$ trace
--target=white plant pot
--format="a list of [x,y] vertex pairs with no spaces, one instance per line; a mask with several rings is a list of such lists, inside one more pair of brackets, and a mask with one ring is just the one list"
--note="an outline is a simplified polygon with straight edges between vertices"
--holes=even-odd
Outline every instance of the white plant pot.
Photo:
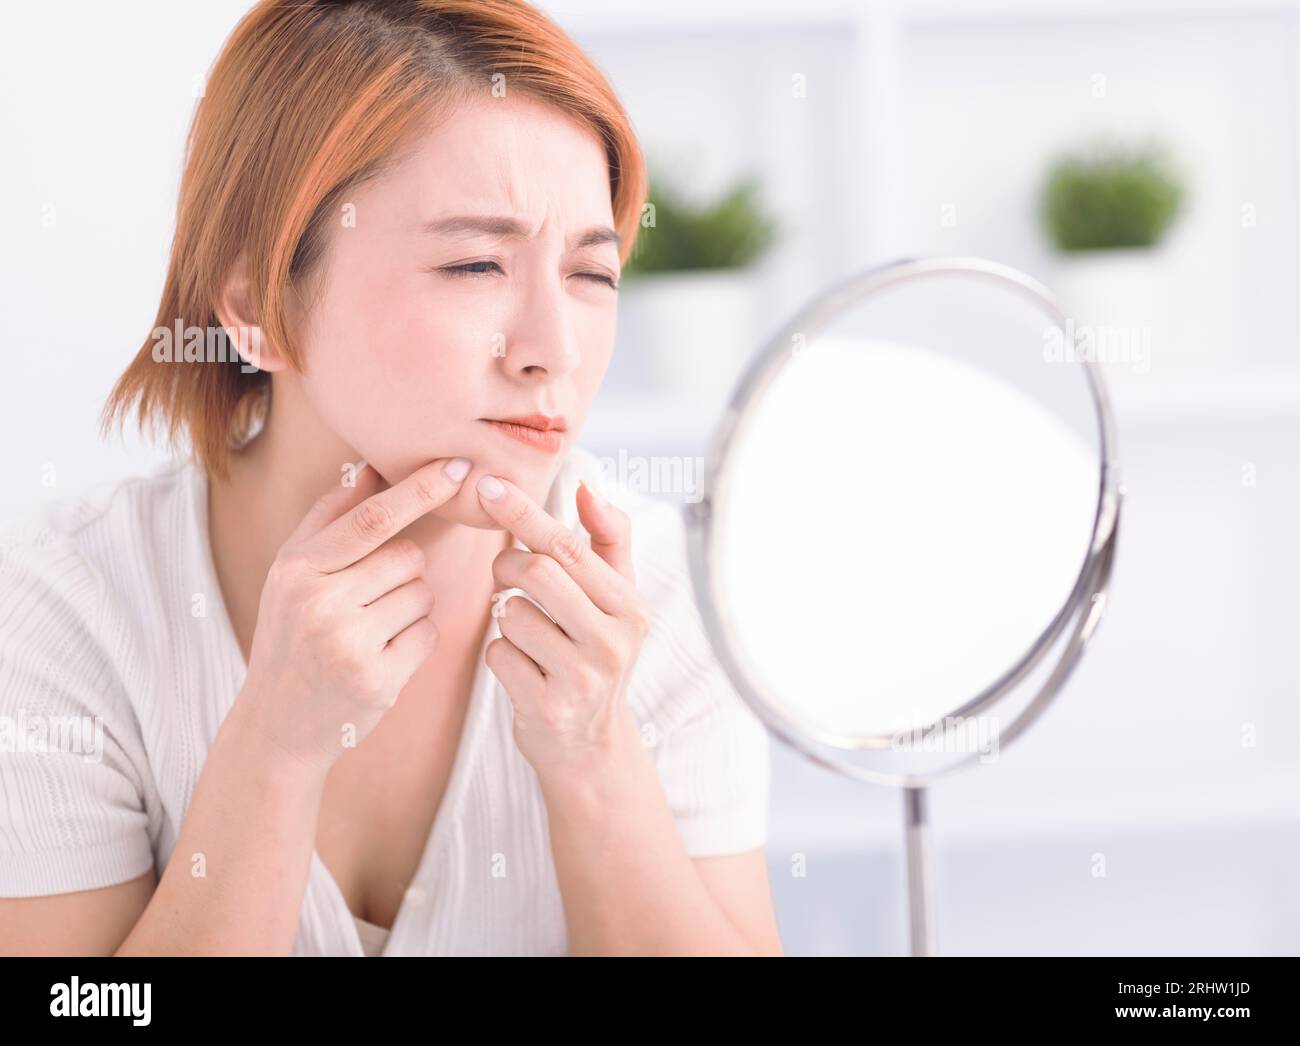
[[627,279],[620,293],[618,353],[636,353],[639,369],[650,376],[658,392],[714,404],[724,400],[755,350],[755,281],[749,269],[727,269],[655,273]]
[[1091,350],[1110,383],[1123,385],[1148,382],[1152,371],[1165,361],[1156,359],[1163,346],[1160,337],[1162,251],[1157,248],[1124,248],[1076,252],[1059,255],[1052,287],[1068,319],[1067,337],[1072,334],[1079,353]]

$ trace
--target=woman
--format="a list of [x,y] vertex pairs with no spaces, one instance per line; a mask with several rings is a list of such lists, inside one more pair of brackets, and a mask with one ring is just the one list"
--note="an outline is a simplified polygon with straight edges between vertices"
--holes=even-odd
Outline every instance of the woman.
[[768,776],[766,733],[730,689],[707,644],[691,597],[680,518],[668,505],[604,480],[594,458],[574,442],[612,355],[619,272],[634,243],[647,182],[628,118],[601,73],[554,24],[518,0],[309,2],[261,2],[238,26],[215,65],[191,128],[170,265],[154,332],[112,391],[104,428],[130,410],[189,437],[190,458],[11,523],[0,554],[0,710],[30,742],[0,752],[0,942],[17,954],[781,954],[762,851]]

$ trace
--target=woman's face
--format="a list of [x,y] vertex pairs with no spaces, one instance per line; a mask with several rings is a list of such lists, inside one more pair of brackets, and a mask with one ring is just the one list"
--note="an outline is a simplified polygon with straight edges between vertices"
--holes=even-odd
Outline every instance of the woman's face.
[[[494,529],[497,525],[480,507],[474,485],[485,472],[505,477],[542,502],[585,417],[614,350],[619,263],[605,153],[594,134],[558,111],[522,95],[481,98],[464,104],[422,137],[405,160],[357,188],[340,208],[311,290],[310,311],[298,328],[304,357],[303,394],[327,427],[392,484],[434,458],[462,456],[474,467],[455,497],[435,513],[450,522]],[[538,413],[564,419],[557,451],[519,442],[486,421]]]

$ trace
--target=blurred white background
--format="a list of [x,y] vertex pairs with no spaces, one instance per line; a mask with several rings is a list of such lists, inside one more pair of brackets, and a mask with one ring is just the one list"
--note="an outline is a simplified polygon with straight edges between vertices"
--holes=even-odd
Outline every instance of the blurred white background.
[[[747,356],[820,289],[861,269],[903,256],[981,254],[1024,270],[1063,294],[1078,282],[1037,221],[1037,200],[1052,157],[1104,133],[1161,138],[1184,164],[1184,209],[1145,264],[1153,337],[1149,369],[1110,367],[1127,495],[1111,609],[1089,653],[1049,715],[997,762],[936,786],[932,794],[940,950],[949,954],[1300,954],[1300,599],[1300,361],[1297,357],[1300,149],[1300,2],[981,0],[876,4],[831,1],[562,2],[541,5],[588,50],[622,95],[651,161],[705,201],[751,172],[783,232],[727,292],[744,306],[715,328],[722,368],[710,383],[671,383],[644,354],[649,322],[630,292],[614,365],[582,441],[599,455],[702,456],[731,381]],[[134,438],[101,446],[95,428],[108,388],[151,328],[171,237],[183,142],[203,74],[247,5],[243,0],[117,2],[9,8],[1,43],[0,294],[9,348],[0,397],[0,440],[6,448],[0,510],[151,467],[167,454]],[[899,796],[829,776],[775,743],[769,866],[789,954],[902,954],[906,949]]]

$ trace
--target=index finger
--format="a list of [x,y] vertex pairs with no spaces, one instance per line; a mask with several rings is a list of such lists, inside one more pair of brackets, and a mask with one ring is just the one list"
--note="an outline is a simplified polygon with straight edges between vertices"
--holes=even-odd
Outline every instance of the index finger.
[[[576,533],[549,514],[526,493],[509,480],[485,476],[480,478],[478,492],[480,503],[491,517],[526,545],[531,552],[550,556],[560,564],[599,609],[616,616],[623,605],[623,595],[619,583],[626,580],[586,545]],[[485,479],[496,478],[503,489],[494,499],[485,495]]]
[[[404,479],[360,502],[303,544],[303,553],[316,569],[329,573],[344,569],[361,559],[424,514],[448,501],[459,490],[470,464],[465,458],[437,459],[417,469]],[[446,471],[458,463],[462,464],[459,477]]]
[[315,534],[353,505],[384,488],[384,482],[375,469],[366,462],[351,466],[351,484],[343,481],[350,476],[347,470],[337,486],[323,494],[303,517],[290,536],[289,542],[303,541]]

